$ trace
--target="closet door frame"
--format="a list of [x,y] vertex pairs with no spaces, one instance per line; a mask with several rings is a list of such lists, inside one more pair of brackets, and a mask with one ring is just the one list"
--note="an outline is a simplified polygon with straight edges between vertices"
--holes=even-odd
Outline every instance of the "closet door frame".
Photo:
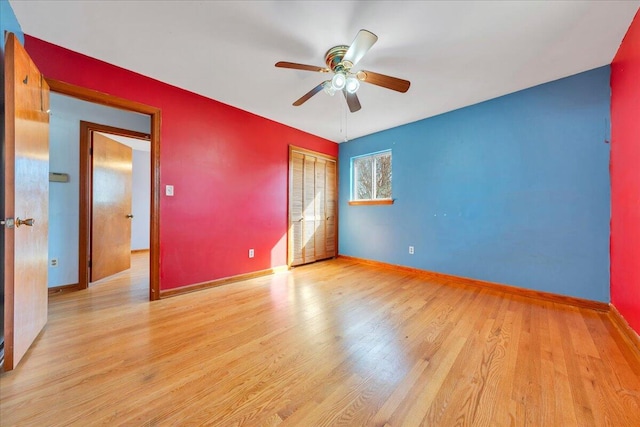
[[[338,161],[337,157],[299,147],[293,145],[289,145],[288,178],[288,199],[287,220],[288,224],[287,233],[287,264],[290,269],[293,265],[293,253],[294,245],[293,240],[294,236],[293,229],[293,224],[295,220],[292,217],[293,203],[292,191],[293,193],[293,152],[305,155],[311,156],[335,163],[335,185],[333,190],[335,195],[335,211],[334,240],[335,242],[334,257],[338,255],[338,200],[339,196],[338,191]],[[325,206],[328,204],[325,196]]]

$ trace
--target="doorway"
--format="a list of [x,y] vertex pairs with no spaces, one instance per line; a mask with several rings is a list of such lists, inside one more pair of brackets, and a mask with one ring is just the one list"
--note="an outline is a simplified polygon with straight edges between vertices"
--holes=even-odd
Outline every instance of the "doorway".
[[[154,107],[84,88],[52,79],[45,79],[53,92],[72,97],[77,99],[149,116],[151,125],[149,134],[150,154],[150,215],[149,244],[149,300],[159,300],[159,215],[160,193],[160,152],[160,128],[161,112],[159,108]],[[89,205],[90,201],[85,201],[85,205]]]
[[[148,177],[140,176],[139,169],[144,169],[143,161],[149,162],[149,156],[144,154],[149,152],[149,134],[84,121],[80,121],[80,189],[78,288],[85,289],[91,283],[130,268],[132,249],[149,249],[149,235],[144,233],[141,227],[149,228],[149,209],[141,205],[149,191]],[[132,207],[135,199],[137,218]]]
[[337,253],[337,158],[297,147],[290,146],[289,153],[289,216],[288,239],[288,263],[289,267],[300,265],[334,257]]
[[[48,245],[49,261],[47,283],[50,295],[62,292],[77,290],[84,287],[79,285],[80,224],[80,203],[84,198],[80,197],[80,184],[84,182],[80,172],[81,155],[88,151],[82,147],[88,145],[80,142],[87,133],[81,130],[83,121],[104,124],[115,128],[136,131],[135,135],[148,136],[150,128],[150,119],[148,115],[139,114],[92,103],[53,92],[50,96],[49,155],[49,165],[51,174],[49,185],[49,222]],[[149,246],[148,232],[149,226],[150,172],[149,140],[139,143],[146,147],[146,164],[136,164],[136,169],[145,169],[146,177],[144,181],[147,204],[146,216],[147,240],[143,246],[148,250]],[[113,196],[108,193],[100,192],[99,201]],[[139,223],[140,216],[134,220]],[[136,171],[129,167],[132,172]]]

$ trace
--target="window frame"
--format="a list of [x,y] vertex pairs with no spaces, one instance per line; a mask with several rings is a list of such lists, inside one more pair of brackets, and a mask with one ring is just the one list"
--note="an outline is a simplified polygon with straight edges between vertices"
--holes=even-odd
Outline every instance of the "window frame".
[[355,199],[356,193],[355,189],[356,181],[356,171],[355,162],[360,159],[367,158],[373,158],[372,170],[373,196],[375,196],[377,179],[376,178],[376,159],[387,156],[387,154],[390,158],[391,168],[393,164],[392,157],[392,150],[389,149],[379,151],[356,156],[351,157],[350,162],[350,196],[349,205],[390,205],[394,202],[392,189],[391,192],[391,197],[385,198],[361,199]]

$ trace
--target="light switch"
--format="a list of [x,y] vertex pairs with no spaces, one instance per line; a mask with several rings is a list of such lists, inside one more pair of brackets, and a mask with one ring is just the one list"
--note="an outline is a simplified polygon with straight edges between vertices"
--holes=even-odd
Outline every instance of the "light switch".
[[174,194],[174,189],[173,185],[166,185],[166,196],[173,196]]

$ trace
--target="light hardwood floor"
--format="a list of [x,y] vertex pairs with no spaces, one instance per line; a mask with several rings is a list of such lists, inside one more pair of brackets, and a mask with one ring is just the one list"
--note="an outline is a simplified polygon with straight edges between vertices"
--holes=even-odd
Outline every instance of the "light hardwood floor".
[[443,426],[464,425],[513,426],[640,426],[640,361],[621,338],[605,313],[539,301],[454,283],[437,282],[424,276],[363,265],[341,259],[309,265],[284,273],[147,303],[146,254],[135,254],[133,270],[84,290],[50,297],[49,320],[45,330],[17,369],[0,377],[0,422],[2,426],[88,426],[92,425],[171,426],[178,425],[261,426]]

